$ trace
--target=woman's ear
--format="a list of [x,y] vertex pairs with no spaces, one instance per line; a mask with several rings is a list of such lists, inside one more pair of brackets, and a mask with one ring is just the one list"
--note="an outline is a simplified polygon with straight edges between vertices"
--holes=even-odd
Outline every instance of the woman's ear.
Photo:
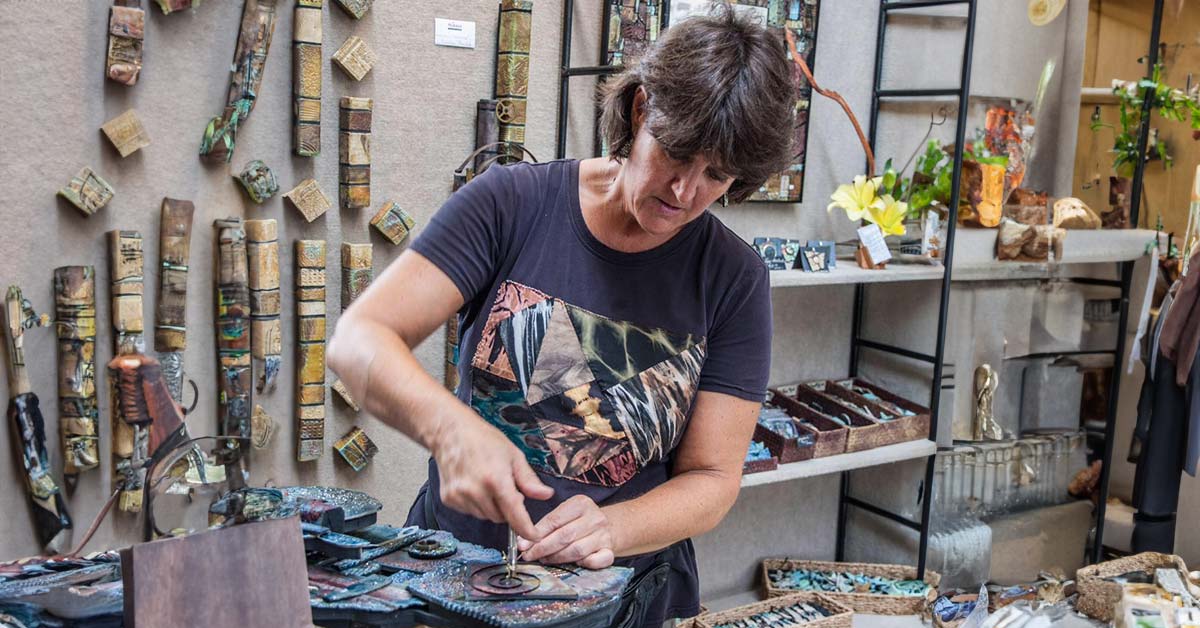
[[631,116],[632,135],[635,136],[639,133],[642,126],[645,121],[648,96],[644,86],[639,86],[636,91],[633,98]]

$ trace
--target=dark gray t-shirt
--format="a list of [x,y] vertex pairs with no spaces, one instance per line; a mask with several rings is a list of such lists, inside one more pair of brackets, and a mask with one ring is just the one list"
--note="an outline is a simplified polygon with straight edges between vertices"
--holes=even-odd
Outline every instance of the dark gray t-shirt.
[[[608,248],[591,234],[583,219],[579,198],[579,161],[561,161],[493,167],[451,196],[411,246],[443,271],[460,290],[466,303],[460,312],[459,398],[510,438],[556,495],[546,502],[525,502],[535,522],[571,495],[585,494],[601,505],[633,499],[669,479],[673,452],[686,427],[698,389],[761,402],[768,377],[772,323],[768,271],[752,249],[707,211],[664,244],[645,252],[625,253]],[[647,615],[651,622],[698,612],[698,588],[692,544],[685,542],[659,553],[617,561],[642,570],[663,559],[673,566],[668,584]],[[500,549],[506,544],[507,528],[452,511],[438,501],[438,473],[431,459],[429,481],[409,516],[413,523],[438,526],[467,541]]]

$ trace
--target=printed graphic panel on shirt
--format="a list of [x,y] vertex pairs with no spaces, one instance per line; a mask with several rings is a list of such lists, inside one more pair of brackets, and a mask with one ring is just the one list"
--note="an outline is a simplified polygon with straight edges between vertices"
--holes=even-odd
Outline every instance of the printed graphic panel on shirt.
[[472,365],[499,377],[515,382],[517,379],[504,346],[497,336],[500,322],[507,319],[517,312],[546,300],[550,297],[535,289],[507,280],[499,286],[496,298],[473,357]]
[[565,304],[556,300],[546,333],[526,391],[527,400],[532,404],[536,404],[550,397],[589,383],[594,380]]
[[590,369],[605,389],[635,377],[639,372],[690,348],[695,343],[691,334],[676,334],[660,329],[643,328],[626,321],[615,321],[573,306],[567,307],[579,338]]
[[[539,424],[544,435],[558,475],[569,478],[579,477],[620,454],[630,450],[629,441],[625,439],[599,438],[585,431],[566,424],[543,420]],[[633,470],[637,468],[635,463]]]
[[530,464],[536,467],[549,468],[549,452],[545,437],[538,424],[538,418],[526,401],[520,389],[516,384],[476,368],[472,378],[473,393],[472,406],[481,416],[498,429],[521,450]]
[[612,402],[618,419],[623,426],[639,464],[643,465],[663,459],[678,444],[689,417],[705,356],[706,345],[702,342],[690,349],[641,372],[635,377],[603,391],[605,397]]

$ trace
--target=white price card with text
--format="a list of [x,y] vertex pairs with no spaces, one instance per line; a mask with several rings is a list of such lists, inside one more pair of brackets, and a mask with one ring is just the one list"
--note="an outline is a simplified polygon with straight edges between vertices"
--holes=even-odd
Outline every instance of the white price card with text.
[[877,224],[869,224],[858,229],[857,233],[860,241],[867,250],[873,264],[877,265],[889,261],[892,257],[880,228]]
[[475,48],[475,22],[471,21],[455,20],[440,18],[435,18],[435,45],[468,48]]

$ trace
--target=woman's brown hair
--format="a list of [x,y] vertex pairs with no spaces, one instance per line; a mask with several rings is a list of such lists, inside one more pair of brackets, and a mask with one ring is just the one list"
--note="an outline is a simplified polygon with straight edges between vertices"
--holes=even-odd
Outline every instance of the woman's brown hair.
[[664,36],[648,49],[641,60],[606,82],[601,89],[601,131],[613,157],[628,157],[637,132],[632,123],[632,106],[638,87],[646,88],[647,97],[647,129],[672,159],[687,160],[700,153],[708,157],[719,171],[736,178],[727,194],[731,202],[742,202],[762,186],[768,177],[784,169],[792,157],[794,112],[797,97],[792,71],[780,31],[770,31],[739,16],[724,2],[713,15],[691,17],[665,31]]

